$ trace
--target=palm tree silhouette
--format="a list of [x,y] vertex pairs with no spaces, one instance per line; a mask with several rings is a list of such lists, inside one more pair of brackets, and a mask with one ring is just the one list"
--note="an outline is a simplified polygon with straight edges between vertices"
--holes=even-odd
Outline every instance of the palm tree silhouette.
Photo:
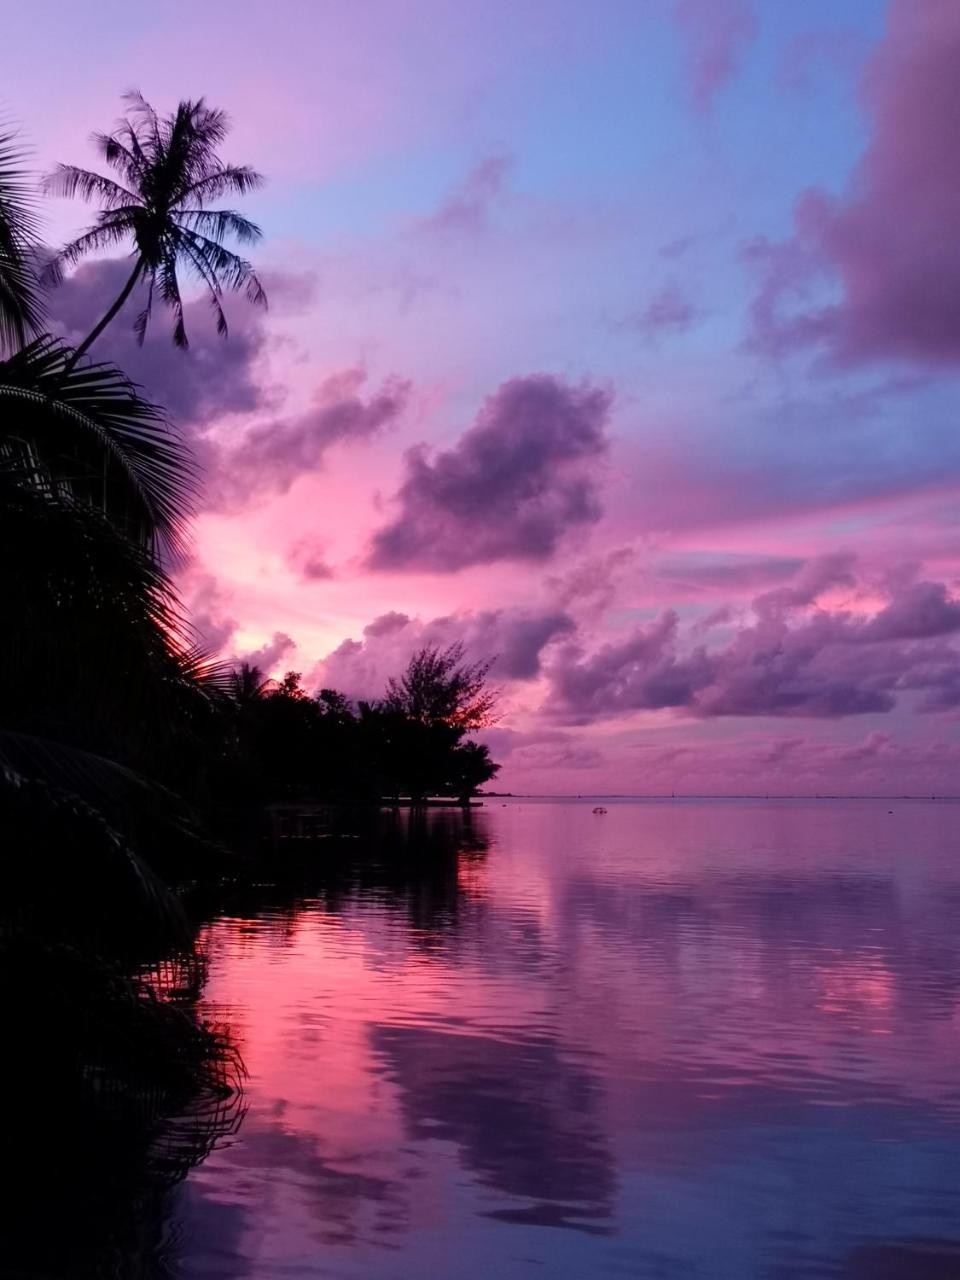
[[64,266],[74,265],[85,255],[133,240],[134,265],[121,293],[73,354],[71,366],[82,356],[116,316],[139,281],[147,284],[146,302],[133,325],[142,344],[151,313],[155,290],[176,315],[172,341],[180,348],[188,347],[178,273],[184,267],[205,286],[221,336],[227,335],[227,322],[220,302],[224,288],[243,292],[251,302],[264,305],[267,298],[250,263],[225,247],[224,241],[231,236],[244,245],[260,239],[260,228],[234,210],[208,208],[209,203],[229,194],[244,194],[262,185],[262,176],[251,167],[226,164],[215,153],[230,128],[226,113],[207,106],[204,99],[181,101],[174,113],[161,117],[138,91],[124,95],[129,111],[113,134],[94,133],[93,140],[100,154],[122,181],[70,165],[59,165],[43,182],[46,193],[100,202],[101,208],[94,225],[59,251],[48,269],[48,278],[57,282]]

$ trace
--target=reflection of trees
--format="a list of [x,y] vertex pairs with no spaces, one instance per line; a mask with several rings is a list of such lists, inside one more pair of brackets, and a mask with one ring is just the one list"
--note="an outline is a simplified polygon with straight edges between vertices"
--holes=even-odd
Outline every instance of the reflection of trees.
[[0,974],[5,1016],[16,1033],[14,1052],[3,1055],[0,1079],[7,1106],[5,1153],[12,1176],[4,1191],[4,1263],[19,1277],[142,1277],[164,1275],[158,1256],[165,1193],[208,1154],[217,1138],[237,1126],[241,1108],[238,1080],[242,1070],[228,1039],[196,1023],[188,993],[196,991],[200,972],[188,954],[162,962],[138,977],[129,977],[117,966],[66,944],[43,942],[22,934],[7,934],[0,948]]
[[596,1117],[598,1084],[586,1071],[564,1059],[554,1039],[542,1038],[514,1042],[482,1035],[438,1032],[431,1029],[382,1025],[371,1029],[372,1045],[399,1086],[406,1126],[413,1140],[442,1139],[457,1143],[464,1164],[487,1186],[507,1196],[525,1198],[529,1206],[496,1211],[498,1218],[600,1231],[611,1216],[615,1182],[612,1159]]
[[284,923],[288,939],[294,937],[299,915],[319,899],[327,910],[340,913],[356,902],[373,902],[407,915],[414,936],[425,945],[453,931],[463,905],[460,883],[464,866],[481,867],[489,844],[485,814],[470,810],[438,808],[343,812],[339,817],[340,827],[330,839],[280,849],[261,870],[268,883],[238,885],[206,905],[211,914],[225,906],[233,916],[269,914],[272,924]]

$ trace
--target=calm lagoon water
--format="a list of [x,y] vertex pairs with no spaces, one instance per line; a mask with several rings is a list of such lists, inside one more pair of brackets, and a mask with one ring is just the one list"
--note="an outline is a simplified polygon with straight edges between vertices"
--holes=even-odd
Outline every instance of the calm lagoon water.
[[177,1191],[169,1225],[180,1277],[399,1279],[525,1277],[775,1278],[848,1277],[858,1280],[956,1280],[960,1271],[960,804],[868,801],[605,802],[608,813],[594,816],[591,802],[490,801],[471,816],[437,810],[410,835],[411,855],[388,850],[319,872],[297,898],[264,891],[208,925],[202,940],[211,962],[204,1012],[231,1025],[249,1069],[245,1122]]

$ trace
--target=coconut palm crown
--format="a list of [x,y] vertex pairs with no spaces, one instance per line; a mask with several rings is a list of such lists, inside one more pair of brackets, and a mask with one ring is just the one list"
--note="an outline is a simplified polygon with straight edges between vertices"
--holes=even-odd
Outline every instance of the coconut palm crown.
[[215,315],[219,335],[227,335],[227,322],[221,303],[224,288],[242,292],[253,303],[264,305],[267,299],[251,264],[224,245],[229,238],[246,245],[260,239],[260,228],[234,210],[208,207],[225,196],[246,194],[262,185],[262,176],[253,168],[224,163],[216,153],[230,126],[225,112],[207,106],[204,99],[181,101],[173,113],[161,117],[138,91],[124,95],[129,110],[112,134],[93,134],[94,145],[120,180],[71,165],[59,165],[44,181],[46,193],[100,203],[96,223],[60,250],[48,271],[55,282],[65,266],[77,264],[85,255],[132,242],[132,270],[121,293],[73,354],[76,362],[117,315],[138,283],[146,286],[145,302],[133,326],[142,343],[157,292],[174,314],[173,342],[180,348],[188,347],[179,272],[184,269],[204,286]]

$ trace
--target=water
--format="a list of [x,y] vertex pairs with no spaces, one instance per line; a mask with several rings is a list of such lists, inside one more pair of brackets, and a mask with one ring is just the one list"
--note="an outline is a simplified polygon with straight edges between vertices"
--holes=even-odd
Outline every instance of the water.
[[275,893],[234,906],[204,931],[210,966],[205,1012],[232,1025],[249,1070],[247,1115],[238,1134],[191,1174],[174,1201],[170,1230],[181,1276],[385,1280],[596,1277],[935,1280],[960,1277],[960,805],[912,802],[606,802],[607,814],[594,815],[591,803],[494,801],[470,817],[439,811],[429,818],[433,852],[412,868],[394,851],[319,875],[298,898]]

